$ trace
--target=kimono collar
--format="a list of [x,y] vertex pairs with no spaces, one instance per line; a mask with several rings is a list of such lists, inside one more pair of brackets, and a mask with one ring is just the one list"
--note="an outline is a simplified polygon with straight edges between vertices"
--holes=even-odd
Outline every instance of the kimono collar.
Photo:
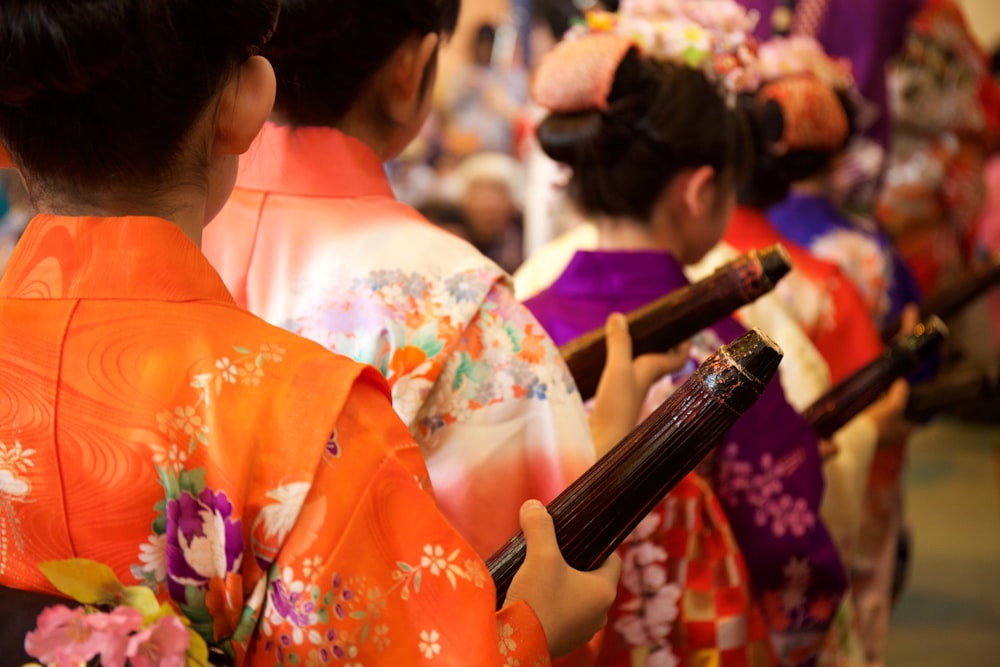
[[114,218],[39,215],[30,222],[10,259],[6,272],[0,282],[0,297],[35,299],[99,299],[173,301],[210,301],[235,303],[221,279],[195,244],[175,224],[159,218],[134,216]]
[[723,237],[726,242],[738,249],[746,249],[770,245],[781,242],[785,242],[777,229],[764,213],[756,209],[745,206],[738,206],[734,209],[731,220]]
[[374,151],[361,141],[333,128],[319,127],[294,128],[267,123],[249,150],[241,159],[237,186],[243,189],[307,197],[358,197],[371,196],[394,197],[380,160]]
[[556,292],[615,299],[627,294],[630,298],[646,295],[659,296],[670,290],[689,284],[682,267],[671,254],[661,251],[599,251],[578,251],[553,287]]

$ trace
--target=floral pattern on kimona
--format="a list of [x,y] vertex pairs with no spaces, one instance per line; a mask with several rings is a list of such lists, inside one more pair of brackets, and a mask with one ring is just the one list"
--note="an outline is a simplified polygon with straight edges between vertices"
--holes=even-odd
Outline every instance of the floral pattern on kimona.
[[783,480],[791,476],[804,461],[804,454],[798,448],[784,458],[777,460],[768,452],[761,453],[758,465],[738,458],[739,446],[729,442],[720,458],[718,493],[732,506],[746,504],[754,509],[754,523],[761,527],[769,526],[774,537],[779,538],[789,535],[799,538],[803,536],[816,525],[817,519],[806,498],[792,496],[784,491]]
[[661,523],[661,516],[655,512],[645,516],[619,551],[622,557],[622,573],[621,584],[633,597],[622,602],[620,606],[622,614],[614,623],[614,629],[630,646],[649,647],[650,659],[665,666],[678,665],[679,661],[671,649],[669,638],[679,614],[679,606],[682,596],[681,587],[670,580],[668,568],[668,554],[659,541],[653,539]]
[[[246,548],[241,517],[234,516],[233,502],[222,492],[207,487],[205,468],[184,468],[188,458],[199,447],[212,447],[211,410],[228,384],[256,388],[265,376],[265,362],[279,363],[286,351],[278,346],[263,343],[256,351],[235,345],[230,353],[199,364],[190,381],[195,397],[194,403],[161,410],[156,419],[161,440],[150,444],[154,464],[164,491],[164,499],[156,505],[157,515],[147,542],[140,547],[139,564],[131,567],[133,575],[155,590],[163,585],[208,644],[227,646],[230,641],[248,638],[253,629],[254,618],[238,619],[225,628],[231,635],[218,637],[219,624],[213,617],[212,608],[221,597],[230,596],[239,586],[240,571]],[[263,524],[262,541],[255,531],[253,555],[263,569],[269,567],[277,550],[294,523],[309,488],[309,483],[283,485],[265,494],[275,503],[262,507],[255,524]],[[330,440],[335,445],[335,433]]]
[[24,551],[24,543],[19,520],[13,508],[13,503],[27,503],[32,490],[30,479],[20,476],[35,464],[32,460],[35,450],[23,448],[20,442],[15,441],[10,447],[0,441],[0,574],[5,571],[11,537],[16,548],[20,551]]
[[[482,561],[458,548],[446,554],[443,546],[426,544],[414,564],[398,561],[392,575],[393,584],[387,591],[369,583],[365,577],[347,577],[335,572],[326,591],[317,585],[307,585],[302,579],[310,579],[321,566],[323,559],[319,556],[305,560],[300,579],[292,567],[272,566],[268,579],[268,603],[262,625],[268,651],[274,650],[278,661],[276,667],[285,664],[286,652],[310,644],[314,664],[328,664],[334,660],[351,662],[367,644],[381,654],[393,643],[392,629],[383,619],[389,606],[407,601],[420,594],[422,582],[428,577],[445,577],[455,591],[461,585],[470,585],[480,589],[484,588],[489,576]],[[443,656],[447,662],[455,658],[442,655],[441,633],[436,629],[428,628],[419,633],[418,651],[428,662]],[[513,626],[498,627],[500,655],[517,649]],[[291,627],[291,631],[276,633],[274,627]],[[319,627],[328,628],[320,633]]]
[[838,265],[857,287],[863,298],[875,322],[882,323],[890,309],[889,288],[892,282],[892,269],[884,248],[881,247],[877,239],[860,229],[856,230],[839,228],[831,230],[825,234],[819,235],[814,239],[811,250],[816,256]]
[[326,292],[307,306],[291,328],[297,334],[316,341],[336,352],[376,367],[389,380],[395,409],[417,439],[426,444],[440,428],[467,420],[474,412],[502,402],[520,399],[544,401],[575,394],[575,383],[544,330],[515,299],[494,298],[500,277],[494,269],[482,268],[445,276],[433,276],[397,270],[377,270],[353,281],[348,288]]
[[815,595],[810,592],[814,577],[808,558],[792,559],[784,565],[785,584],[781,589],[763,591],[762,600],[763,611],[772,630],[772,644],[779,658],[780,664],[798,665],[813,655],[824,640],[831,622],[840,607],[840,597],[833,595]]

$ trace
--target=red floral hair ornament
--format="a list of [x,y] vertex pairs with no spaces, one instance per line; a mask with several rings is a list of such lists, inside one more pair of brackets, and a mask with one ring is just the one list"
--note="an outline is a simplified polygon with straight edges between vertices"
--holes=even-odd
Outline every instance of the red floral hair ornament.
[[781,110],[784,124],[781,140],[775,144],[773,152],[779,155],[787,152],[804,150],[833,151],[843,148],[849,136],[849,123],[845,109],[833,88],[814,76],[806,74],[784,78],[765,84],[757,94],[757,103],[761,107],[773,100]]
[[608,106],[608,97],[611,91],[616,72],[622,60],[630,50],[637,47],[633,39],[613,33],[595,33],[573,40],[560,42],[556,47],[542,58],[536,70],[532,85],[532,96],[536,103],[552,112],[570,113],[595,109],[604,111]]

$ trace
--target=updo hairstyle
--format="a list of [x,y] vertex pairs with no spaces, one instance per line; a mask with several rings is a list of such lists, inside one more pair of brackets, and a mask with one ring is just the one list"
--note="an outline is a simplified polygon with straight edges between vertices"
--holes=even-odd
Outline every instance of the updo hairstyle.
[[721,88],[710,81],[702,71],[667,61],[645,58],[633,47],[627,53],[617,68],[605,110],[593,109],[571,113],[551,113],[540,125],[537,132],[541,147],[550,157],[573,168],[567,193],[584,214],[624,216],[641,221],[649,221],[656,202],[671,179],[682,170],[707,165],[715,170],[718,181],[725,187],[735,187],[750,170],[751,143],[742,112],[728,108]]
[[740,202],[762,210],[781,202],[787,197],[793,183],[818,175],[830,169],[835,158],[845,149],[857,130],[855,122],[855,105],[846,92],[836,91],[836,96],[846,113],[848,130],[843,142],[836,147],[826,150],[789,149],[781,145],[788,119],[781,107],[774,99],[761,103],[754,94],[740,95],[739,103],[748,118],[753,146],[753,168],[749,178],[739,192]]

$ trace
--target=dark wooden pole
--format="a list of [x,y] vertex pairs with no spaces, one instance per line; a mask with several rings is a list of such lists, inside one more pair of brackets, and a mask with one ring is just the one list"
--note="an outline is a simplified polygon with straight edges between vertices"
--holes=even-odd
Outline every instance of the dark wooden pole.
[[[556,536],[563,556],[572,567],[582,570],[594,569],[614,551],[649,511],[715,447],[732,424],[758,399],[777,369],[782,356],[780,349],[761,332],[754,330],[721,349],[709,359],[651,415],[547,506],[555,524]],[[498,608],[502,605],[512,578],[525,558],[524,536],[519,532],[486,561],[497,588]]]
[[[675,291],[660,299],[627,314],[634,355],[656,352],[664,352],[773,289],[775,285],[792,267],[788,252],[779,244],[766,248],[752,251],[726,264],[704,279]],[[594,396],[606,359],[605,329],[599,328],[572,340],[559,348],[585,400]]]

